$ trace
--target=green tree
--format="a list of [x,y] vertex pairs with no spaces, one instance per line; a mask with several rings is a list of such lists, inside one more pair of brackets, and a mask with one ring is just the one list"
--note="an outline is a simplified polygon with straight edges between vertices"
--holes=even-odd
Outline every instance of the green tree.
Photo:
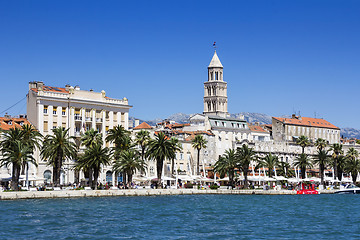
[[280,161],[279,161],[277,166],[278,168],[278,174],[285,177],[291,177],[295,176],[295,173],[293,169],[292,171],[290,164],[286,162]]
[[215,164],[214,167],[214,172],[218,172],[221,175],[227,174],[229,177],[229,182],[231,186],[234,186],[235,169],[238,167],[239,162],[236,156],[236,151],[233,149],[229,149],[225,151],[225,153],[221,156],[219,156],[219,158]]
[[112,129],[108,130],[108,133],[106,137],[106,141],[112,143],[114,143],[115,147],[115,151],[119,153],[124,150],[128,150],[131,146],[130,132],[126,130],[123,126],[119,125],[117,126],[116,126]]
[[93,146],[99,144],[103,144],[102,137],[102,135],[95,130],[93,129],[89,129],[91,130],[87,130],[81,138],[81,144],[87,147]]
[[13,128],[7,131],[3,131],[3,139],[1,142],[1,150],[3,157],[1,161],[3,165],[9,166],[12,165],[12,189],[18,190],[19,177],[21,172],[24,173],[27,167],[29,162],[36,164],[33,160],[33,153],[36,147],[40,147],[41,134],[37,131],[30,125],[24,125],[20,128]]
[[315,147],[316,146],[318,150],[322,150],[326,148],[327,144],[326,140],[321,138],[318,138],[315,143]]
[[304,179],[306,178],[305,173],[307,168],[312,168],[312,162],[308,155],[304,154],[306,153],[301,153],[296,159],[294,163],[294,166],[299,167],[301,171],[301,178]]
[[156,160],[157,175],[158,181],[158,186],[162,185],[161,184],[161,178],[164,160],[167,159],[171,159],[171,158],[174,154],[174,149],[171,143],[168,139],[168,138],[163,132],[159,132],[156,136],[155,134],[155,139],[152,139],[149,143],[149,147],[147,153],[148,157],[152,158]]
[[297,139],[296,143],[301,146],[302,150],[302,154],[304,154],[305,150],[305,146],[306,147],[310,145],[310,141],[309,141],[308,137],[307,137],[303,135],[301,136]]
[[54,135],[48,135],[44,138],[43,145],[41,149],[41,153],[42,159],[47,160],[48,164],[53,166],[53,184],[56,186],[60,186],[60,173],[62,166],[64,160],[69,159],[74,159],[76,156],[76,146],[72,137],[69,136],[69,130],[62,127],[57,127],[59,128],[52,129]]
[[[90,182],[91,187],[96,190],[99,175],[101,170],[101,166],[109,165],[111,158],[111,156],[109,148],[105,147],[103,147],[101,143],[95,143],[97,144],[90,145],[85,151],[82,157],[81,157],[77,163],[76,169],[91,170],[90,172],[89,170],[89,179],[93,179],[94,180]],[[90,176],[92,174],[94,176]]]
[[321,185],[324,185],[324,172],[326,168],[330,163],[330,159],[329,150],[324,150],[326,149],[319,148],[317,153],[313,160],[314,164],[318,165],[319,167],[321,181]]
[[257,168],[259,167],[263,167],[268,168],[269,173],[269,177],[272,177],[272,173],[274,169],[278,166],[279,162],[278,157],[279,156],[273,155],[270,153],[269,153],[263,158],[259,158]]
[[357,177],[357,176],[360,170],[360,160],[356,158],[348,158],[346,164],[345,169],[344,169],[347,173],[351,173],[352,180],[355,185]]
[[342,178],[344,171],[347,161],[347,157],[342,154],[337,156],[337,176],[340,181],[342,180]]
[[29,145],[24,144],[19,140],[15,140],[15,141],[11,143],[11,145],[6,148],[2,149],[3,158],[1,160],[2,166],[7,166],[8,168],[11,164],[12,166],[12,172],[11,189],[18,191],[19,189],[19,183],[20,171],[21,167],[30,162],[37,166],[36,160],[34,159],[33,155],[33,151]]
[[246,188],[248,188],[248,182],[247,177],[249,169],[249,166],[251,162],[252,161],[256,162],[258,158],[256,153],[253,149],[248,147],[247,145],[243,144],[242,147],[238,148],[236,152],[236,158],[238,158],[239,164],[239,168],[244,174],[244,179],[245,177],[244,183],[245,181],[244,186]]
[[198,134],[199,135],[196,135],[192,142],[192,147],[197,150],[197,175],[200,175],[200,153],[201,149],[206,148],[207,141],[202,135]]
[[140,151],[142,161],[145,161],[146,151],[147,146],[150,140],[151,140],[150,136],[150,132],[145,130],[140,130],[142,131],[137,132],[135,136],[135,143],[140,147],[141,153]]
[[115,160],[113,167],[113,171],[118,174],[121,173],[125,173],[127,176],[128,182],[132,182],[132,177],[136,172],[137,171],[141,171],[141,172],[145,171],[145,165],[146,167],[145,161],[141,159],[139,153],[133,149],[129,149],[124,151],[120,153],[119,158]]
[[[334,176],[338,177],[338,168],[339,156],[343,154],[342,144],[336,143],[331,146],[330,151],[332,151],[333,165],[332,163],[334,170]],[[340,161],[342,160],[341,158]]]

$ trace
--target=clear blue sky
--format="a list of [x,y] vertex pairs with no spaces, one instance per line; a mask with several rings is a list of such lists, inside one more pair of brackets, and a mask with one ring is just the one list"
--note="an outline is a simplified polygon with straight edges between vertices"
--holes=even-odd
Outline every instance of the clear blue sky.
[[[0,1],[0,77],[1,83],[0,112],[25,97],[29,81],[43,80],[45,84],[60,87],[66,84],[79,85],[82,89],[100,91],[104,89],[110,97],[118,98],[127,97],[133,108],[129,115],[142,119],[164,118],[176,112],[194,113],[203,111],[203,82],[207,80],[207,67],[213,54],[212,42],[217,41],[219,57],[224,67],[224,80],[228,82],[228,112],[259,112],[274,116],[289,115],[296,111],[301,111],[301,115],[313,117],[314,113],[341,127],[351,127],[360,128],[358,101],[360,78],[360,1],[314,1],[288,1],[256,0],[252,1]],[[23,101],[8,113],[14,114],[25,113],[27,104]]]

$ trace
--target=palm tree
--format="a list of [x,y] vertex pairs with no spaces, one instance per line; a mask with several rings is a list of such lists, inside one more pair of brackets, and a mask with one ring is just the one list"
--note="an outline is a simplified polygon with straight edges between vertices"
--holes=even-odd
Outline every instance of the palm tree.
[[340,181],[342,180],[343,173],[346,165],[347,161],[348,158],[342,154],[340,155],[338,155],[336,159],[337,159],[337,176]]
[[81,142],[83,146],[89,147],[98,144],[103,144],[102,138],[101,134],[97,131],[93,129],[89,129],[91,130],[86,131],[82,137],[81,138]]
[[161,178],[164,160],[167,158],[167,159],[171,159],[171,158],[174,154],[174,149],[171,143],[168,139],[168,138],[163,132],[159,132],[155,137],[155,139],[153,139],[149,142],[149,146],[147,154],[150,158],[152,158],[156,160],[157,175],[158,181],[158,186],[160,186],[161,182]]
[[325,169],[330,163],[330,155],[328,155],[329,151],[330,150],[327,150],[319,148],[317,153],[313,160],[313,162],[319,166],[320,175],[321,181],[321,185],[324,185],[324,173]]
[[176,156],[176,152],[181,150],[182,148],[182,146],[178,139],[174,137],[171,137],[170,140],[170,142],[173,148],[174,153],[172,157],[171,155],[171,173],[174,174],[174,165]]
[[360,160],[355,158],[348,158],[346,164],[345,169],[344,169],[347,173],[351,173],[352,180],[355,185],[357,177],[357,176],[360,170]]
[[[23,125],[21,129],[22,139],[23,144],[27,144],[32,152],[33,153],[35,149],[36,148],[40,149],[41,145],[40,144],[42,137],[43,137],[40,132],[35,129],[32,125],[27,124]],[[24,162],[22,168],[22,174],[24,174],[27,167],[27,163]]]
[[138,152],[133,149],[129,149],[124,151],[120,153],[119,158],[115,160],[113,167],[113,171],[118,174],[119,173],[124,172],[122,173],[126,173],[128,181],[128,182],[132,182],[132,177],[135,173],[137,171],[141,171],[141,172],[145,171],[145,167],[146,165],[143,159],[141,159]]
[[69,130],[62,127],[57,127],[59,128],[52,129],[54,135],[48,135],[45,137],[41,151],[42,158],[48,162],[48,164],[53,166],[53,184],[56,186],[60,186],[60,173],[62,166],[63,161],[67,159],[74,159],[76,156],[76,146],[74,142],[73,143],[73,138],[69,136]]
[[237,149],[236,154],[236,158],[238,158],[239,163],[238,167],[243,171],[244,175],[244,183],[245,181],[244,187],[247,188],[248,188],[248,184],[247,177],[249,169],[249,164],[250,166],[251,161],[256,161],[258,158],[255,151],[253,151],[253,149],[248,147],[247,145],[243,144],[242,147]]
[[359,157],[359,153],[355,148],[351,147],[351,149],[350,147],[346,153],[346,157],[350,159],[357,159],[355,158]]
[[200,152],[202,148],[206,148],[207,141],[203,136],[199,134],[200,135],[196,135],[192,142],[192,147],[196,149],[197,149],[197,175],[201,174],[200,173]]
[[112,129],[109,130],[106,139],[106,141],[112,143],[112,141],[115,145],[115,151],[120,152],[123,150],[126,150],[130,148],[131,141],[130,136],[130,132],[126,130],[123,126],[119,125],[117,126],[116,126]]
[[236,156],[236,151],[233,149],[229,149],[225,151],[225,153],[221,156],[219,156],[219,158],[217,161],[214,166],[214,172],[216,172],[220,173],[220,175],[228,174],[229,178],[229,182],[232,187],[234,184],[235,170],[237,167],[239,163],[239,162]]
[[19,181],[21,165],[22,167],[30,162],[37,166],[36,160],[34,159],[33,154],[33,149],[28,145],[24,144],[19,140],[15,140],[17,141],[12,142],[10,147],[6,148],[7,149],[2,148],[3,158],[1,161],[2,162],[2,166],[7,166],[8,168],[11,163],[12,165],[12,173],[11,188],[16,191],[20,190],[19,189]]
[[144,162],[145,160],[146,152],[146,148],[151,138],[150,137],[150,132],[145,130],[140,130],[142,131],[137,132],[135,136],[135,143],[140,146],[141,152],[141,158]]
[[286,162],[280,161],[279,160],[277,167],[279,168],[278,171],[279,175],[281,175],[285,177],[291,177],[295,175],[295,173],[293,169],[292,171],[290,164]]
[[294,166],[299,167],[301,171],[301,178],[304,179],[306,178],[305,173],[307,168],[312,168],[312,166],[313,166],[310,158],[305,153],[301,153],[296,159]]
[[297,139],[296,143],[302,147],[302,153],[303,155],[305,151],[305,147],[309,145],[310,145],[310,141],[309,141],[308,137],[307,137],[303,135],[301,136]]
[[359,153],[355,148],[351,147],[352,148],[349,148],[346,154],[347,160],[345,164],[344,170],[348,173],[352,173],[351,174],[354,184],[356,181],[357,175],[358,169],[357,171],[357,166],[359,163],[360,162],[356,159],[359,157]]
[[265,158],[259,159],[259,163],[257,167],[263,167],[268,168],[269,172],[269,177],[272,177],[272,173],[274,169],[275,168],[277,167],[279,162],[278,157],[279,156],[273,155],[270,153],[263,157]]
[[325,139],[319,138],[318,138],[315,143],[315,147],[316,146],[318,150],[323,150],[327,145],[327,143]]
[[338,155],[339,157],[342,153],[343,155],[342,145],[338,143],[336,143],[332,145],[330,149],[333,153],[332,155],[333,161],[334,172],[334,176],[338,177]]
[[93,174],[93,179],[95,180],[90,182],[92,189],[96,189],[98,177],[101,170],[101,166],[108,165],[110,162],[111,156],[109,148],[105,147],[103,147],[101,143],[97,143],[97,144],[90,145],[88,149],[85,150],[84,154],[79,160],[76,167],[79,171],[80,169],[87,170],[91,170],[89,174],[89,179],[91,178],[90,174]]

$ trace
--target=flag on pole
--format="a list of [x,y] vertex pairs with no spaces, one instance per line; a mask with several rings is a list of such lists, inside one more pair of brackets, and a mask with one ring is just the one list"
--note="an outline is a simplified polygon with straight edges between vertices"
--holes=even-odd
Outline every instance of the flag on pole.
[[216,47],[216,42],[214,42],[213,45],[213,47]]

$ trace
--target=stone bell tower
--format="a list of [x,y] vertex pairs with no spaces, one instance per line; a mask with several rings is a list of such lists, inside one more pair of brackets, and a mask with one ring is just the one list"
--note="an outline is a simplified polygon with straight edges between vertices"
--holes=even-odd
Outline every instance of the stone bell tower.
[[208,81],[204,83],[204,115],[216,115],[222,117],[228,117],[227,102],[227,83],[223,81],[223,67],[219,59],[215,50],[213,57],[208,67]]

